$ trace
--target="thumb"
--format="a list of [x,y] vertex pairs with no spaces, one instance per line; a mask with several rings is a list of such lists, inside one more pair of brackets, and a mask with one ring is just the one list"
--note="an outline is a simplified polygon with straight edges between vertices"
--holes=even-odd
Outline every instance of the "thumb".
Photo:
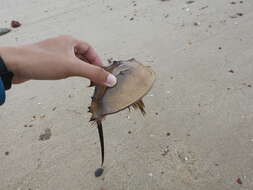
[[110,73],[106,71],[102,68],[98,66],[93,65],[85,62],[79,59],[75,59],[76,62],[73,69],[74,71],[73,75],[78,76],[84,77],[90,79],[92,82],[110,87],[113,87],[117,82],[117,80],[115,76]]

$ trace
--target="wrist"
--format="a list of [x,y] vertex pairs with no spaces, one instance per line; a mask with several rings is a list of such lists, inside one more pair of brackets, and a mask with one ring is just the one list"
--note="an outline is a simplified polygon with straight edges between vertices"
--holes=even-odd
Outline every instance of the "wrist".
[[0,46],[0,56],[3,60],[8,70],[13,72],[16,71],[17,65],[15,59],[15,54],[16,56],[15,50],[16,52],[15,48],[16,49],[15,47],[6,46],[2,46],[1,48]]

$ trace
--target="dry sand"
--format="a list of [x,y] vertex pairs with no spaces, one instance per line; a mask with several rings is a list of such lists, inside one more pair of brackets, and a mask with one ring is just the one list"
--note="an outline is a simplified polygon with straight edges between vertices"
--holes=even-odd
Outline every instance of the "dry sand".
[[[145,99],[147,115],[144,119],[139,112],[124,111],[116,115],[108,117],[104,123],[106,156],[105,161],[106,170],[101,178],[94,178],[94,172],[100,163],[100,148],[96,127],[92,128],[88,122],[90,116],[87,112],[92,90],[87,88],[88,83],[87,79],[75,78],[58,81],[34,81],[15,86],[8,93],[7,103],[0,108],[0,190],[7,190],[101,190],[191,190],[224,190],[253,189],[253,86],[253,5],[253,0],[234,0],[235,4],[231,4],[231,0],[198,0],[188,5],[185,0],[116,0],[0,0],[0,27],[8,26],[12,19],[22,21],[22,26],[5,35],[0,37],[0,45],[14,45],[33,42],[61,34],[69,34],[91,43],[105,61],[112,56],[115,60],[134,58],[153,67],[157,74],[157,80],[153,89]],[[243,184],[238,184],[238,177]]]

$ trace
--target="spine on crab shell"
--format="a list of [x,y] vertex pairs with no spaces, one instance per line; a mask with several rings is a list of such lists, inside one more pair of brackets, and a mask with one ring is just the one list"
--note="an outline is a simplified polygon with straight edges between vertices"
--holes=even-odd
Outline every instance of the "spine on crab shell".
[[134,109],[140,109],[140,110],[144,117],[146,113],[145,111],[145,107],[144,103],[141,99],[137,101],[131,105]]

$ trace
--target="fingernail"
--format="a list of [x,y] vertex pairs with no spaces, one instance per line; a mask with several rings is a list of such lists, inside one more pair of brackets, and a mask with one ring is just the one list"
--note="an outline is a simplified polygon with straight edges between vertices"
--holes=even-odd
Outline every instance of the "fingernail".
[[117,80],[115,76],[111,74],[108,75],[108,76],[105,84],[110,87],[114,86],[117,82]]

